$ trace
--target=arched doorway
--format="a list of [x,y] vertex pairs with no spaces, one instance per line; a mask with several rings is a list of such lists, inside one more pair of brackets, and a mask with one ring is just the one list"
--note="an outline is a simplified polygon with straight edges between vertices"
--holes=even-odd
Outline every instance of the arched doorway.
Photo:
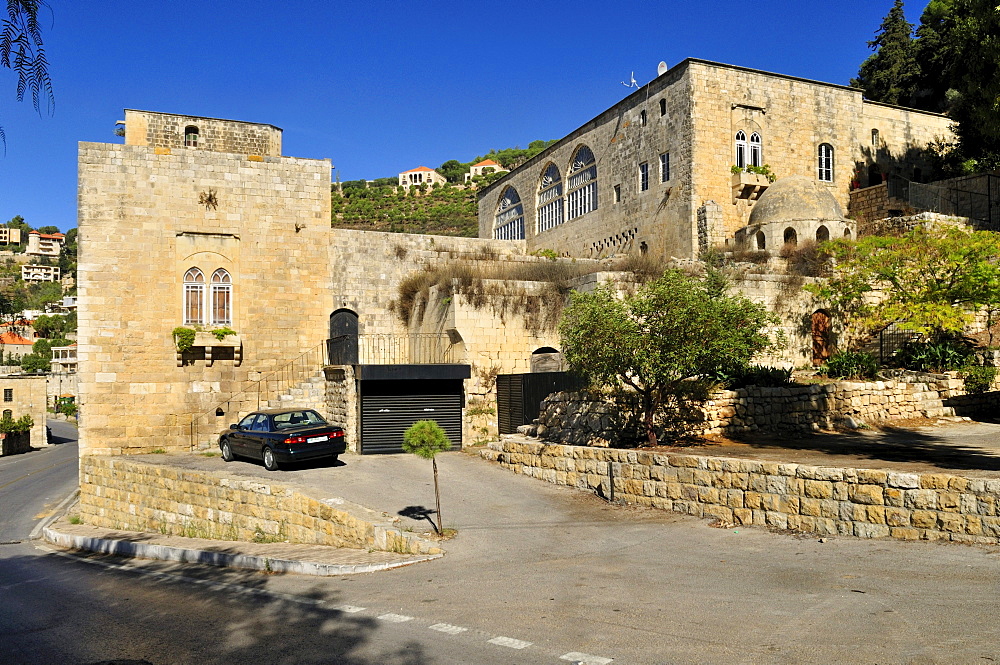
[[813,365],[821,365],[829,358],[832,353],[831,318],[827,311],[822,309],[814,312],[811,316],[811,330],[813,351],[812,352],[812,361]]
[[829,229],[824,225],[820,225],[816,232],[816,242],[821,243],[826,242],[830,240],[830,234]]
[[327,342],[329,361],[331,365],[339,365],[358,364],[359,360],[358,345],[359,326],[357,313],[346,309],[340,309],[331,314],[329,322],[329,337]]
[[545,372],[559,372],[563,370],[563,360],[562,355],[557,349],[550,347],[541,347],[533,352],[530,361],[530,370],[532,373]]

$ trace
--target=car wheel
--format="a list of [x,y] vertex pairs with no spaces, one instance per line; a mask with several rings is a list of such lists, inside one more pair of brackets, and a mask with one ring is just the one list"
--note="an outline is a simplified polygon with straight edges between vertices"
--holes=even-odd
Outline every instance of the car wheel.
[[331,456],[330,460],[332,465],[336,465],[339,459],[339,454],[335,454]]
[[228,440],[223,439],[220,444],[221,452],[221,456],[224,462],[228,462],[233,461],[234,457]]
[[263,462],[266,469],[270,471],[274,471],[278,469],[278,464],[275,459],[273,452],[270,447],[265,447],[263,450]]

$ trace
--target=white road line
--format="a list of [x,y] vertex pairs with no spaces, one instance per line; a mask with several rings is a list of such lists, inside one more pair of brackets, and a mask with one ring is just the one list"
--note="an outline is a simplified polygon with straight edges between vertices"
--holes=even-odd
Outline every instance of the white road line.
[[410,616],[396,614],[392,613],[388,613],[376,617],[380,620],[389,622],[394,623],[401,623],[410,621],[414,618]]
[[349,605],[341,605],[333,608],[333,609],[347,613],[356,613],[364,611],[366,608]]
[[532,643],[507,637],[501,636],[488,640],[489,643],[516,649],[523,649],[532,645]]
[[613,659],[601,657],[579,652],[570,652],[560,656],[560,660],[570,661],[579,665],[609,665]]
[[445,623],[440,623],[429,626],[430,629],[441,632],[453,635],[459,634],[468,630],[467,628],[452,625]]

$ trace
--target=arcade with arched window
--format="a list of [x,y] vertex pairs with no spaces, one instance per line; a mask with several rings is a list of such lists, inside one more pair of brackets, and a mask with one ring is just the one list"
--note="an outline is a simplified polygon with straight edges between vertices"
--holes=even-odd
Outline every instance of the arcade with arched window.
[[539,184],[537,200],[537,232],[545,231],[563,223],[564,219],[563,212],[563,184],[558,167],[551,162],[543,171]]
[[582,144],[577,150],[570,164],[566,199],[567,215],[567,220],[571,220],[594,210],[598,209],[597,176],[596,158],[590,148]]
[[519,195],[514,187],[509,186],[504,189],[499,201],[495,217],[493,237],[500,240],[521,240],[525,238],[524,218],[523,205]]

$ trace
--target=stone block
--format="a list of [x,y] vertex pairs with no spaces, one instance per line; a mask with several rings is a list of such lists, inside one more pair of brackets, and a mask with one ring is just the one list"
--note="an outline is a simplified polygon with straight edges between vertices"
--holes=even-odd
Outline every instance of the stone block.
[[921,539],[921,531],[917,529],[905,527],[890,527],[890,536],[896,539],[913,541]]
[[848,496],[850,501],[854,503],[870,505],[884,505],[883,492],[883,487],[876,485],[860,484],[862,485],[851,485],[848,489]]
[[882,538],[890,535],[890,528],[882,524],[872,524],[861,522],[856,522],[853,526],[853,531],[854,535],[860,538]]
[[937,509],[937,492],[932,489],[921,489],[919,490],[905,490],[903,506],[912,509]]
[[827,481],[805,480],[804,483],[803,492],[806,497],[817,499],[830,499],[833,495],[833,487],[832,483]]

